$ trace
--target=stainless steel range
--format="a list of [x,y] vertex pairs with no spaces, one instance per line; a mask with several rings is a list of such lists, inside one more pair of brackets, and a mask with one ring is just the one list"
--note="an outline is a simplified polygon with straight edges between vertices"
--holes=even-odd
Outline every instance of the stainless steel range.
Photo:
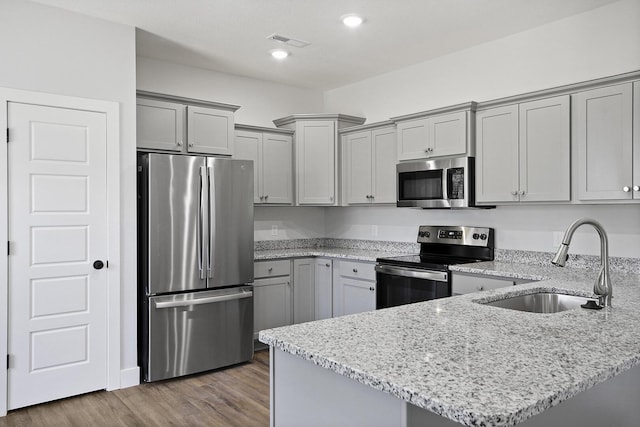
[[420,254],[392,257],[378,258],[376,268],[376,308],[379,309],[451,296],[451,277],[449,269],[450,265],[494,260],[494,229],[484,227],[452,226],[419,226],[417,241],[420,245]]

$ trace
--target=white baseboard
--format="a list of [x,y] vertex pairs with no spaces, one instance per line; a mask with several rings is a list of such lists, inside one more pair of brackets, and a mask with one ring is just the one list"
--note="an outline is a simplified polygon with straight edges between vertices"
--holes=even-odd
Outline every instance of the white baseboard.
[[140,368],[136,366],[136,367],[124,369],[121,370],[120,381],[120,388],[126,388],[139,385],[140,383]]

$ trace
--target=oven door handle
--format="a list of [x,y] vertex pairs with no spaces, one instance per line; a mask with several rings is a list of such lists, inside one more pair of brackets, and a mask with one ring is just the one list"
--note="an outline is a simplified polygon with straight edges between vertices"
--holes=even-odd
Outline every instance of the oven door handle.
[[446,272],[431,271],[399,267],[395,267],[384,265],[375,265],[375,271],[379,273],[399,276],[443,282],[448,282],[448,273]]

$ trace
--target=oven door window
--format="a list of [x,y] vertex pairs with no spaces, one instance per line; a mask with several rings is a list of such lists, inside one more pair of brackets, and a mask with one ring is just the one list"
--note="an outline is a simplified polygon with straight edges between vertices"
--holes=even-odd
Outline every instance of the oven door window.
[[434,170],[410,172],[403,172],[398,174],[398,200],[439,200],[443,199],[443,170]]
[[426,301],[439,298],[451,296],[450,284],[447,282],[442,282],[423,279],[419,279],[387,274],[377,273],[376,288],[376,308],[378,309],[418,302]]

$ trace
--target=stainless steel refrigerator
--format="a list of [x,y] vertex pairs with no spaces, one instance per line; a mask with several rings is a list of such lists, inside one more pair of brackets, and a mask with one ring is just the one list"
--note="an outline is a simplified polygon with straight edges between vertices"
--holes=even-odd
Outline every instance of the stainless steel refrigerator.
[[220,158],[150,153],[139,153],[138,158],[138,212],[139,320],[138,324],[139,360],[143,381],[154,381],[222,367],[250,360],[253,356],[253,289],[249,284],[253,281],[253,163],[249,161]]

